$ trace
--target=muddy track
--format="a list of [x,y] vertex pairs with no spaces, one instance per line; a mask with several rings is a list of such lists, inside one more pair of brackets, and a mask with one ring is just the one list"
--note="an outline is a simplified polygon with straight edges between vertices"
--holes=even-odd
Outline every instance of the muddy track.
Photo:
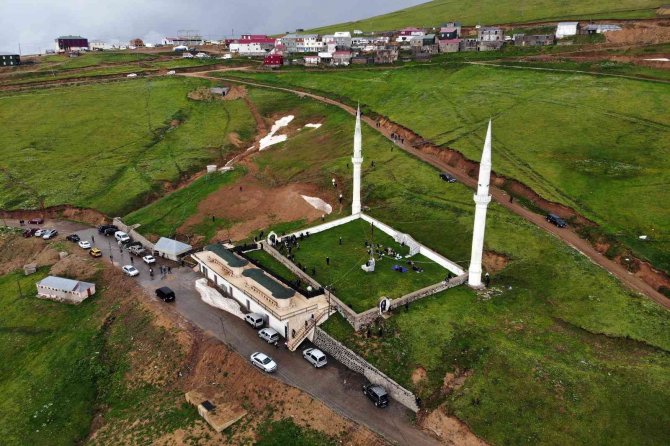
[[[610,246],[597,248],[591,242],[581,237],[572,227],[561,229],[547,222],[543,216],[525,207],[517,201],[510,202],[510,191],[513,197],[521,197],[531,202],[537,207],[549,212],[556,212],[570,219],[576,227],[598,226],[568,206],[546,200],[529,187],[521,182],[492,172],[491,196],[496,202],[563,241],[618,278],[629,288],[645,295],[663,307],[670,309],[670,300],[658,291],[661,287],[670,288],[670,276],[656,269],[649,263],[633,257],[633,262],[640,267],[637,273],[630,272],[626,267],[602,255]],[[480,163],[469,160],[456,150],[435,145],[412,131],[385,118],[378,119],[362,116],[363,121],[389,139],[392,132],[399,135],[405,140],[402,144],[396,143],[398,147],[441,170],[451,173],[460,181],[472,189],[476,188],[476,177]],[[184,74],[188,76],[213,79],[255,87],[270,89],[286,92],[309,98],[338,107],[352,115],[356,115],[353,107],[333,99],[297,89],[274,86],[239,79],[212,77],[209,71]]]

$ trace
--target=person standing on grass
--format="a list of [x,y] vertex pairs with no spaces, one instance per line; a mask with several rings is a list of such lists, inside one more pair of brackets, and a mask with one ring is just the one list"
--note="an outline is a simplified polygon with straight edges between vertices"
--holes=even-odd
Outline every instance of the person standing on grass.
[[326,264],[329,265],[330,265],[330,258],[328,257],[326,257]]

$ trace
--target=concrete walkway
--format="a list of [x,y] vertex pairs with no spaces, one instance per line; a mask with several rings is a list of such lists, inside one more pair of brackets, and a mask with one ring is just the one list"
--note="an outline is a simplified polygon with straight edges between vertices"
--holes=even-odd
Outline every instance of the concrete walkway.
[[[154,277],[149,275],[149,267],[138,257],[132,256],[134,265],[141,273],[135,279],[145,290],[150,299],[155,299],[155,289],[161,286],[167,286],[174,290],[176,295],[176,303],[164,304],[167,311],[175,311],[201,330],[225,343],[245,358],[255,351],[261,351],[271,356],[279,365],[274,377],[306,392],[343,416],[367,427],[394,443],[413,446],[436,445],[440,443],[413,425],[411,419],[413,414],[398,403],[392,402],[387,409],[377,409],[362,393],[361,388],[365,381],[365,377],[351,371],[331,358],[327,367],[316,369],[302,358],[302,350],[311,346],[307,341],[295,352],[291,352],[284,347],[273,347],[259,338],[256,331],[239,318],[204,303],[195,288],[195,282],[201,275],[186,267],[178,267],[176,263],[159,259],[157,264],[153,265]],[[52,227],[59,230],[59,240],[72,233],[78,234],[82,240],[87,240],[102,251],[104,261],[112,261],[117,268],[131,263],[131,255],[121,250],[112,236],[107,237],[98,233],[97,229],[66,221],[47,220],[41,227]],[[161,276],[158,271],[161,264],[172,268],[172,273]],[[18,227],[18,221],[8,219],[6,223]],[[73,250],[80,248],[73,243]]]

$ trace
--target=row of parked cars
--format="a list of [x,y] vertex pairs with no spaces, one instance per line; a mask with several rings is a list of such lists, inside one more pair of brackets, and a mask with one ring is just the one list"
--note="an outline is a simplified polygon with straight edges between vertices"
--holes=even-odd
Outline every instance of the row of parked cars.
[[22,234],[24,238],[35,237],[39,237],[45,240],[48,240],[58,235],[58,231],[54,229],[29,228],[28,228],[24,230]]
[[[268,327],[263,328],[265,321],[263,315],[256,313],[250,313],[245,315],[244,320],[255,329],[258,329],[258,336],[270,344],[277,346],[280,339],[279,333],[272,328]],[[388,406],[389,402],[389,397],[388,393],[382,386],[370,383],[363,386],[363,394],[373,402],[376,407],[382,408]],[[253,365],[265,372],[272,373],[278,369],[278,364],[268,355],[262,352],[255,352],[250,355],[250,360]],[[317,369],[327,365],[327,357],[322,351],[316,348],[306,348],[302,353],[304,359]]]

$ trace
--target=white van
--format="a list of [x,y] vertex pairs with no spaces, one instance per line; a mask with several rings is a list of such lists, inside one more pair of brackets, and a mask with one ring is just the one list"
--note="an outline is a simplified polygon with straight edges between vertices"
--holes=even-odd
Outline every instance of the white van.
[[316,368],[324,367],[327,363],[327,358],[325,354],[321,351],[317,349],[313,348],[308,348],[303,351],[303,357],[309,362]]
[[257,328],[262,327],[264,324],[264,319],[262,315],[257,313],[250,313],[246,315],[245,316],[245,321],[249,323],[252,327]]
[[130,240],[130,238],[127,233],[126,233],[122,231],[118,231],[114,233],[114,235],[115,239],[120,242],[125,242]]

